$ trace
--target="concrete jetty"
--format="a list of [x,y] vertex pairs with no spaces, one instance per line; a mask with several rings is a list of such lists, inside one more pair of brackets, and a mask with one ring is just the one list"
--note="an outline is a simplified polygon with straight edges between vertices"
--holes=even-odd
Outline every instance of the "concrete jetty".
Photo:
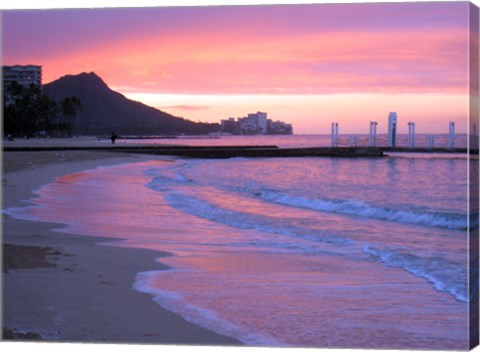
[[321,147],[281,148],[274,145],[215,146],[158,145],[120,144],[101,143],[77,144],[66,144],[56,145],[48,142],[44,143],[18,144],[12,142],[3,144],[3,152],[11,152],[66,151],[103,151],[177,156],[195,158],[223,158],[246,157],[334,157],[347,158],[370,157],[381,157],[393,153],[439,153],[478,154],[478,149],[456,148],[435,148],[417,147],[413,148],[403,147]]
[[433,148],[425,147],[379,147],[380,150],[385,153],[391,152],[396,153],[443,153],[466,154],[479,154],[479,149],[457,148],[453,148],[437,147]]
[[76,150],[115,151],[127,153],[136,153],[160,155],[169,155],[196,158],[222,158],[245,157],[346,157],[350,158],[355,157],[382,157],[384,154],[380,148],[366,147],[329,147],[307,148],[279,148],[276,146],[172,146],[154,146],[150,145],[134,146],[125,144],[123,145],[72,146],[9,146],[2,147],[4,152],[14,151],[19,152],[52,151],[71,151]]

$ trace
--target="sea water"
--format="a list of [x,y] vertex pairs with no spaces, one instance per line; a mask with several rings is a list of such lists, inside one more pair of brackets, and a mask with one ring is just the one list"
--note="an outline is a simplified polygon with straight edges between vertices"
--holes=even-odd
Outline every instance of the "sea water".
[[158,304],[179,314],[188,320],[251,345],[355,348],[468,349],[468,301],[473,287],[468,288],[468,227],[478,227],[478,217],[467,218],[467,156],[457,154],[394,154],[384,158],[349,159],[337,158],[242,158],[219,160],[178,159],[172,162],[152,161],[97,168],[62,177],[38,190],[33,206],[6,210],[13,216],[67,224],[62,231],[86,235],[112,237],[111,245],[169,251],[173,256],[159,259],[169,270],[155,270],[140,272],[132,283],[133,289],[149,294]]
[[[311,147],[331,147],[331,135],[324,134],[320,135],[313,134],[297,135],[270,135],[266,136],[258,135],[214,135],[209,136],[178,136],[170,138],[136,138],[119,140],[119,143],[151,144],[168,145],[209,146],[222,146],[226,145],[239,146],[243,145],[270,146],[274,145],[279,147],[288,148]],[[433,139],[433,147],[440,148],[447,148],[449,145],[449,134],[416,134],[414,137],[414,147],[431,147],[430,142]],[[339,146],[350,146],[353,138],[356,146],[372,146],[372,142],[368,134],[339,134]],[[454,146],[458,148],[467,148],[468,138],[467,134],[456,134],[454,140]],[[409,136],[406,134],[397,134],[396,147],[408,147]],[[377,134],[376,139],[375,146],[382,147],[388,146],[388,134]],[[470,140],[472,144],[472,148],[478,148],[478,143],[472,138]]]

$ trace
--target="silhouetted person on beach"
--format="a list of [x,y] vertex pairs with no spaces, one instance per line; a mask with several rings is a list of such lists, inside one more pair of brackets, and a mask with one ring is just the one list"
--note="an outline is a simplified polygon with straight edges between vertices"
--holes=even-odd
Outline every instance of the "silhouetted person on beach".
[[118,136],[117,135],[113,130],[111,137],[111,140],[112,144],[115,144],[115,142]]

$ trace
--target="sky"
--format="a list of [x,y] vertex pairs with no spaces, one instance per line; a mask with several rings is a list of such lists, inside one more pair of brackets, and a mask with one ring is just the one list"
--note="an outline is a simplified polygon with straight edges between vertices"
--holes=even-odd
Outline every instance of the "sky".
[[242,117],[251,112],[265,111],[271,119],[293,123],[294,133],[329,133],[331,122],[339,122],[340,133],[369,133],[369,121],[378,121],[378,133],[385,133],[389,111],[395,111],[399,115],[399,133],[408,133],[408,121],[416,121],[416,133],[448,133],[448,121],[456,121],[457,132],[466,132],[468,113],[469,6],[467,2],[432,2],[428,3],[373,3],[176,7],[30,10],[2,10],[2,61],[3,65],[24,64],[42,65],[44,84],[68,74],[95,72],[113,89],[130,98],[194,121],[216,122],[229,117]]

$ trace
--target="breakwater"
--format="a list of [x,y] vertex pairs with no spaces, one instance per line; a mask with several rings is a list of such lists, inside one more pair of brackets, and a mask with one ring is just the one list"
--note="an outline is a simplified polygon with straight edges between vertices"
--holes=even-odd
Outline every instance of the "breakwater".
[[11,146],[2,148],[6,152],[12,151],[21,152],[50,151],[78,151],[82,150],[89,151],[113,151],[131,153],[137,153],[159,155],[169,155],[196,158],[222,158],[245,157],[380,157],[384,155],[383,151],[379,148],[365,147],[344,147],[294,148],[279,148],[276,146],[187,146],[152,146],[106,145],[104,146]]
[[168,155],[195,158],[222,158],[245,157],[381,157],[389,153],[397,152],[406,153],[463,153],[478,154],[478,149],[456,148],[452,149],[446,148],[410,148],[398,147],[394,148],[390,147],[319,147],[297,148],[281,148],[273,145],[219,146],[206,146],[146,145],[139,146],[125,145],[114,145],[90,146],[4,146],[2,151],[7,152],[11,151],[22,152],[51,151],[108,151],[130,153],[137,153],[159,155]]

